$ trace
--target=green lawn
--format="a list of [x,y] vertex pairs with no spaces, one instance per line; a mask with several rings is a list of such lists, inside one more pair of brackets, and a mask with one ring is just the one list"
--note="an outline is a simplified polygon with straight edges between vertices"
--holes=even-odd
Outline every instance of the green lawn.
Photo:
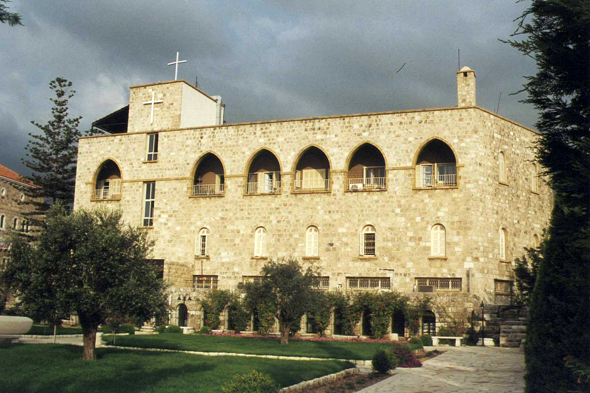
[[271,360],[256,358],[222,357],[205,357],[184,354],[135,351],[107,348],[97,350],[98,361],[86,362],[81,359],[82,347],[62,345],[0,345],[0,391],[4,393],[53,392],[189,392],[219,392],[221,385],[237,373],[246,373],[256,370],[270,374],[282,387],[287,386],[352,367],[350,363],[331,361],[320,361],[312,362]]
[[[333,358],[355,360],[370,360],[378,349],[387,347],[386,343],[364,342],[318,341],[290,341],[288,345],[281,345],[278,340],[270,338],[245,338],[225,336],[205,335],[160,334],[152,335],[118,336],[115,345],[134,347],[185,350],[208,352],[226,352],[256,354],[326,358]],[[104,340],[110,341],[110,336],[103,336]]]
[[[40,325],[33,325],[30,330],[25,334],[29,335],[53,335],[53,327]],[[82,334],[82,329],[79,327],[57,327],[57,335],[78,334]]]

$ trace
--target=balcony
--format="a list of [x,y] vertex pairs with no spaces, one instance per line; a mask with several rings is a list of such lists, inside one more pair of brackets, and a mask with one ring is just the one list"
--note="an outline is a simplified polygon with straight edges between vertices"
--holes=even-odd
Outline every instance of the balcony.
[[422,187],[436,187],[457,186],[457,174],[439,174],[435,175],[429,174],[431,175],[424,174],[422,178]]
[[224,184],[196,184],[192,186],[192,196],[215,195],[224,195]]
[[305,179],[305,177],[302,181],[301,179],[295,181],[294,187],[295,191],[325,191],[329,190],[330,186],[330,179]]
[[386,183],[386,177],[366,177],[364,178],[348,178],[348,190],[351,191],[377,190],[381,189],[385,189]]
[[120,189],[111,189],[107,187],[96,189],[94,191],[94,199],[100,200],[104,200],[115,199],[120,198],[121,194]]
[[263,183],[255,182],[247,182],[247,194],[251,195],[268,194],[276,194],[280,193],[281,189],[281,181],[275,181],[271,182],[267,182]]

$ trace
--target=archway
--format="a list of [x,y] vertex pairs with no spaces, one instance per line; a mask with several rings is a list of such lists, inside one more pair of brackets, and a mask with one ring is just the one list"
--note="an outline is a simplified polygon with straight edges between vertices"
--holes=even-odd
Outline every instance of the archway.
[[343,335],[345,334],[343,322],[344,320],[343,311],[339,308],[335,308],[334,311],[334,334],[337,335]]
[[457,186],[457,166],[455,154],[449,145],[439,139],[432,139],[421,148],[415,162],[416,168],[416,187],[424,188]]
[[206,153],[199,161],[195,170],[192,191],[192,195],[216,195],[223,194],[225,190],[224,168],[219,158],[215,155],[211,153]]
[[385,158],[378,148],[366,142],[355,150],[348,164],[348,180],[347,189],[351,191],[357,191],[379,189],[384,189],[386,185]]
[[370,309],[366,307],[363,311],[362,320],[362,330],[361,334],[364,336],[373,336],[372,319],[372,314]]
[[187,326],[188,314],[187,308],[185,304],[180,304],[177,311],[178,313],[178,326]]
[[406,320],[405,315],[402,310],[398,310],[393,313],[392,318],[392,333],[398,334],[398,337],[405,337],[405,330]]
[[295,168],[294,190],[307,191],[320,190],[329,190],[330,168],[329,160],[323,151],[314,146],[311,146],[302,153],[296,163]]
[[263,149],[254,156],[248,168],[247,191],[246,189],[247,194],[266,194],[279,193],[281,189],[281,171],[280,164],[276,156],[271,152],[269,150]]

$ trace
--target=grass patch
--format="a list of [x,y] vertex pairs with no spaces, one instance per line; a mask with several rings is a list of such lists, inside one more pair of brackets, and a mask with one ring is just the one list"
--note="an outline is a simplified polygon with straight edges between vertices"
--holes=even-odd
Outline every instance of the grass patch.
[[[30,335],[49,335],[47,336],[53,335],[54,331],[53,327],[49,326],[39,325],[32,325],[31,329],[25,334]],[[57,335],[81,334],[83,333],[82,328],[80,327],[63,327],[59,326],[57,329]]]
[[270,374],[275,381],[283,387],[353,367],[351,363],[331,361],[302,362],[252,358],[226,357],[205,357],[183,354],[133,351],[110,348],[97,349],[98,360],[94,362],[82,361],[82,347],[62,345],[16,345],[0,345],[0,391],[4,393],[57,392],[179,392],[183,391],[200,392],[219,392],[221,385],[228,381],[237,373],[248,373],[254,370]]
[[[308,341],[298,340],[290,341],[288,345],[281,345],[278,339],[268,338],[257,338],[205,335],[182,335],[160,334],[158,335],[132,336],[125,336],[117,337],[116,345],[120,346],[197,351],[206,352],[218,352],[292,356],[312,357],[321,358],[333,358],[355,360],[371,360],[378,349],[385,349],[389,347],[386,343],[366,342],[318,341]],[[104,341],[110,341],[110,336],[103,336]]]

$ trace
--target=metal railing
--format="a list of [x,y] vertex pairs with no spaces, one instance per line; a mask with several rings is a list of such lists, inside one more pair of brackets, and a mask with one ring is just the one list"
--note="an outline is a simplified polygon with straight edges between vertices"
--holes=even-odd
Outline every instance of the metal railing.
[[192,196],[205,195],[218,195],[224,193],[224,184],[195,184],[192,188]]
[[274,181],[271,188],[265,184],[259,189],[259,182],[247,182],[247,194],[268,194],[279,193],[281,188],[281,181]]
[[355,191],[369,190],[380,189],[385,189],[386,181],[386,177],[369,177],[365,178],[348,178],[348,190]]
[[448,186],[457,186],[457,174],[439,174],[437,175],[423,175],[422,182],[422,186],[425,187]]
[[295,190],[329,190],[330,183],[330,179],[301,179],[295,181]]
[[381,289],[391,289],[391,283],[390,278],[347,278],[348,289],[364,289],[368,290]]
[[95,189],[94,195],[94,199],[101,199],[103,200],[115,198],[121,196],[120,191],[115,193],[116,192],[114,192],[108,188],[101,188],[99,189]]

